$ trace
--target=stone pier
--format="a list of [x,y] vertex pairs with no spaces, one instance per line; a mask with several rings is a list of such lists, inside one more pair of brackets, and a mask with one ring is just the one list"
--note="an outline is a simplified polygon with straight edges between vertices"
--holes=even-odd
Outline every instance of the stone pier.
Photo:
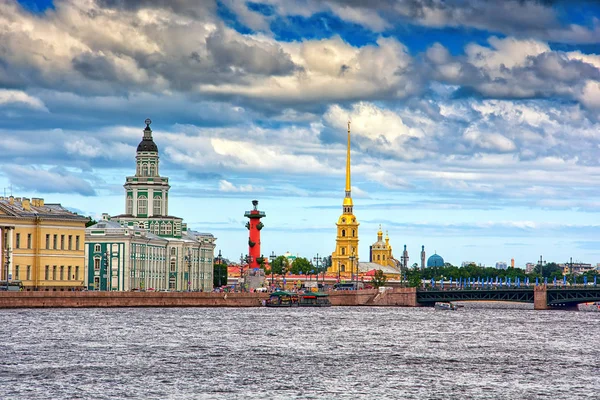
[[534,288],[534,309],[537,310],[546,310],[549,308],[547,302],[547,289],[546,285],[539,285]]

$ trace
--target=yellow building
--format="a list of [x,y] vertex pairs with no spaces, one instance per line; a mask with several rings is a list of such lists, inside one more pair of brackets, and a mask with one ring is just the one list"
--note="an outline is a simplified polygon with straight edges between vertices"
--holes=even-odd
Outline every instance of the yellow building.
[[31,199],[9,196],[11,197],[0,197],[0,237],[2,241],[0,246],[2,265],[0,278],[3,282],[7,279],[22,282],[24,290],[60,290],[81,289],[84,284],[84,247],[86,218],[68,211],[59,204],[45,204],[43,199],[35,198]]
[[379,230],[377,233],[377,240],[371,247],[370,263],[371,262],[378,264],[382,266],[386,266],[397,267],[393,259],[392,248],[389,243],[389,237],[386,232],[385,243],[383,240],[383,234],[380,224]]
[[351,164],[350,157],[350,121],[348,127],[346,174],[345,196],[343,202],[343,213],[339,218],[337,224],[336,248],[332,254],[332,264],[328,271],[341,277],[350,277],[358,270],[358,244],[359,240],[358,229],[359,224],[356,219],[353,213],[353,202],[351,196],[351,179],[350,168]]

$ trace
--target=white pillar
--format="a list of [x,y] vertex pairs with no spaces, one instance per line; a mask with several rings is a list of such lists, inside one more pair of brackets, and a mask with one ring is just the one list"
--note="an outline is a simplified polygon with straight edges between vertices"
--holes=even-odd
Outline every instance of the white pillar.
[[9,270],[9,274],[14,270],[13,259],[13,251],[14,251],[13,247],[14,227],[12,227],[8,229],[8,239],[7,241],[9,250],[8,255],[9,253],[9,265],[10,269]]

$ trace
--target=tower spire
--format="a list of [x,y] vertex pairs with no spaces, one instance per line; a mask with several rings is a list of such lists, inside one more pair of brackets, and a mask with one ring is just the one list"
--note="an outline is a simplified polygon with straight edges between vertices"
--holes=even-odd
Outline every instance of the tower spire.
[[350,167],[351,163],[350,154],[350,148],[351,144],[350,140],[350,121],[348,121],[348,136],[347,149],[346,172],[345,197],[343,203],[343,208],[344,214],[352,214],[352,210],[353,204],[351,196],[351,178]]
[[351,141],[350,134],[350,126],[351,122],[349,120],[348,123],[348,129],[347,148],[347,152],[346,173],[346,184],[345,189],[346,193],[346,197],[351,197],[351,176],[350,167],[351,163],[350,154]]

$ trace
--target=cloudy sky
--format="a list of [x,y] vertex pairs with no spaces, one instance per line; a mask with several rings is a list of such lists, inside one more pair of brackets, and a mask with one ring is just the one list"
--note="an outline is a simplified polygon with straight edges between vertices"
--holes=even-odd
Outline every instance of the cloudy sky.
[[397,257],[406,243],[412,262],[418,260],[421,244],[455,264],[468,260],[489,264],[514,258],[518,266],[535,260],[600,262],[600,6],[591,1],[369,0],[255,0],[168,0],[0,0],[0,185],[15,196],[42,197],[88,215],[124,213],[124,179],[134,173],[135,148],[141,139],[144,119],[151,118],[154,137],[160,151],[162,171],[171,181],[170,213],[184,218],[193,229],[214,233],[225,256],[235,259],[248,249],[243,214],[256,198],[267,214],[262,240],[264,253],[289,251],[308,257],[332,253],[336,226],[344,193],[345,127],[352,120],[352,186],[356,215],[360,222],[360,258],[365,261],[380,223],[388,231]]

